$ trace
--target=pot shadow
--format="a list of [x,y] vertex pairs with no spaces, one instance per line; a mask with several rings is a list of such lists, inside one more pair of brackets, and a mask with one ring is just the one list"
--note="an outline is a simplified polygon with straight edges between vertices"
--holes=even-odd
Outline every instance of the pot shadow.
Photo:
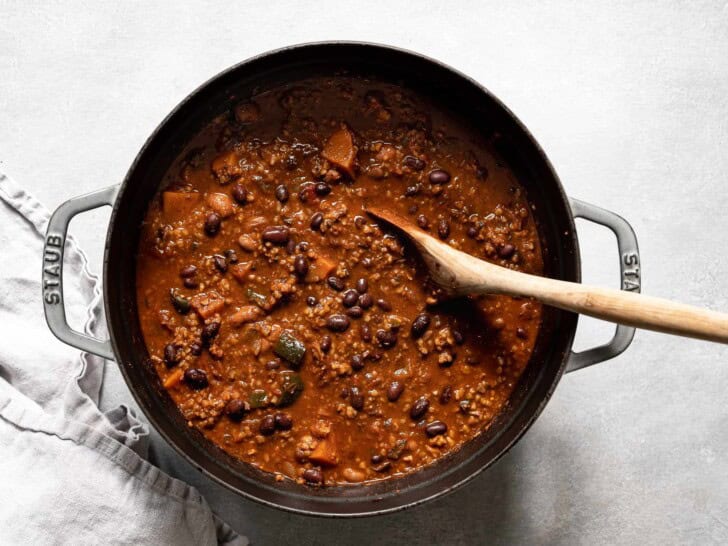
[[349,520],[318,518],[296,515],[269,508],[244,499],[209,480],[180,459],[163,441],[153,441],[153,460],[164,468],[174,468],[178,477],[197,487],[220,517],[238,531],[248,536],[254,545],[398,545],[548,544],[567,543],[573,539],[579,513],[574,493],[587,484],[588,478],[574,473],[579,464],[572,464],[579,451],[578,439],[561,429],[553,421],[542,425],[538,422],[523,439],[490,468],[450,495],[423,505],[389,515]]

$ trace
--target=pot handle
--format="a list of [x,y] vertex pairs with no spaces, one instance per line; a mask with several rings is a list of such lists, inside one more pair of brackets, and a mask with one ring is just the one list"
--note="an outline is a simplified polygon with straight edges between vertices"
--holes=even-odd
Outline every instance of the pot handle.
[[[619,215],[591,204],[575,199],[570,199],[570,204],[574,217],[581,218],[606,227],[615,234],[620,258],[620,267],[621,289],[639,293],[641,289],[640,257],[637,240],[634,231],[629,223]],[[567,373],[608,360],[620,354],[630,346],[635,333],[635,328],[623,325],[617,325],[614,336],[608,343],[580,352],[571,352],[566,368]]]
[[119,186],[115,185],[101,190],[68,200],[57,208],[49,220],[44,243],[42,282],[43,299],[46,321],[52,333],[63,342],[79,349],[111,360],[115,358],[110,341],[96,339],[84,333],[73,330],[67,322],[63,297],[63,265],[68,226],[73,217],[82,212],[108,205],[113,205]]

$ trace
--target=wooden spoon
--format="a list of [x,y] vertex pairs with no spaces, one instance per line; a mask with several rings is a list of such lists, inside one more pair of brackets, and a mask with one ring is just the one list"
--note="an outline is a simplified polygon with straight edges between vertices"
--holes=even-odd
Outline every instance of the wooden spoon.
[[551,306],[613,322],[666,333],[724,343],[728,343],[728,314],[716,312],[662,299],[624,291],[580,284],[527,274],[489,263],[457,250],[429,235],[405,217],[380,207],[366,207],[370,214],[395,226],[407,234],[419,249],[434,281],[449,294],[458,296],[489,293],[531,297]]

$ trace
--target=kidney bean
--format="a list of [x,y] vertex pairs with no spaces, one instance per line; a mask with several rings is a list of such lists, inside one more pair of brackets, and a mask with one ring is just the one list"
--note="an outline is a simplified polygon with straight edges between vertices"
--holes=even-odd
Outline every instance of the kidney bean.
[[276,427],[274,415],[270,414],[263,417],[260,422],[259,427],[259,431],[262,435],[267,436],[272,435],[275,431]]
[[417,225],[424,230],[427,230],[429,226],[429,222],[427,218],[424,214],[420,214],[416,219]]
[[435,169],[429,173],[429,177],[430,183],[438,185],[445,184],[449,182],[451,178],[450,174],[446,171],[442,169]]
[[261,235],[263,242],[269,242],[273,244],[280,245],[286,244],[289,240],[290,234],[290,230],[284,226],[268,226],[263,231]]
[[306,304],[310,307],[314,307],[317,303],[317,299],[315,296],[311,295],[306,298]]
[[213,256],[213,261],[215,266],[221,273],[225,273],[228,268],[228,264],[226,258],[223,256],[218,254]]
[[200,285],[199,284],[194,278],[184,278],[183,280],[183,284],[185,288],[192,289],[196,288]]
[[353,370],[358,371],[364,368],[364,362],[363,357],[359,354],[353,354],[350,360],[350,364]]
[[498,254],[500,258],[504,259],[508,259],[512,257],[516,250],[514,245],[510,244],[505,244],[498,250]]
[[332,189],[331,186],[323,182],[320,182],[316,184],[315,188],[315,192],[318,196],[322,197],[326,196],[331,193]]
[[291,430],[293,423],[292,418],[286,413],[280,412],[275,414],[274,419],[275,424],[275,428],[282,431]]
[[380,346],[384,348],[390,348],[395,346],[397,342],[397,337],[395,333],[391,331],[387,330],[379,329],[375,334]]
[[316,212],[316,213],[312,215],[310,222],[310,228],[315,231],[319,230],[323,221],[323,214],[320,212]]
[[212,236],[216,235],[219,231],[221,224],[221,219],[219,215],[211,211],[207,216],[205,220],[204,227],[204,231],[208,236]]
[[214,338],[218,335],[220,328],[221,323],[218,321],[214,321],[205,325],[202,330],[201,338],[204,345],[209,345]]
[[404,165],[416,171],[422,171],[425,167],[425,162],[419,158],[412,156],[407,155],[403,161]]
[[367,293],[368,294],[361,294],[358,299],[358,304],[361,308],[366,309],[371,308],[374,303],[374,301],[371,295]]
[[292,255],[295,253],[296,248],[296,244],[294,240],[290,239],[289,239],[286,244],[285,246],[287,254]]
[[331,336],[327,335],[325,335],[321,338],[319,346],[322,352],[327,353],[330,351],[332,344],[332,340]]
[[345,286],[343,280],[338,277],[334,276],[329,276],[327,279],[327,283],[329,287],[330,287],[336,291],[340,292],[344,290]]
[[289,191],[285,185],[281,184],[276,187],[274,193],[277,200],[282,203],[286,203],[289,199]]
[[354,386],[349,389],[349,402],[352,408],[360,412],[363,409],[365,400],[363,395],[360,391],[358,387]]
[[329,317],[326,322],[326,325],[329,330],[336,332],[343,332],[347,330],[350,325],[350,321],[348,317],[344,315],[338,314],[334,314]]
[[364,278],[359,278],[356,282],[355,286],[357,291],[361,294],[365,294],[368,290],[368,281]]
[[446,404],[450,402],[452,398],[453,392],[453,388],[449,385],[445,385],[441,391],[439,396],[439,400],[440,404]]
[[224,411],[226,416],[231,420],[235,422],[239,422],[243,419],[249,408],[245,402],[238,398],[234,398],[227,402]]
[[443,421],[436,420],[426,425],[425,430],[426,434],[430,439],[436,436],[445,434],[448,429],[447,425]]
[[416,421],[423,417],[429,408],[429,402],[426,398],[422,397],[414,402],[410,409],[410,415],[411,419]]
[[234,199],[238,204],[243,205],[247,203],[249,194],[248,190],[240,184],[235,184],[232,188],[231,192]]
[[180,273],[180,277],[184,278],[188,278],[193,277],[196,275],[197,271],[197,267],[194,265],[188,265],[181,269],[179,275]]
[[376,302],[377,306],[382,310],[386,312],[388,312],[392,310],[392,308],[390,304],[384,299],[380,298],[376,300]]
[[368,324],[364,323],[361,327],[360,329],[360,333],[362,341],[366,342],[370,342],[372,340],[371,329]]
[[194,390],[200,390],[205,388],[209,385],[206,371],[199,369],[192,368],[184,371],[183,379],[186,385],[190,388]]
[[164,352],[164,361],[167,368],[170,368],[175,366],[180,362],[181,358],[181,354],[180,347],[172,343],[165,345]]
[[350,290],[345,291],[342,298],[342,303],[346,308],[353,307],[357,303],[359,295],[357,291],[353,289],[348,289]]
[[306,257],[300,254],[294,258],[293,266],[295,274],[299,279],[303,279],[307,274],[309,270],[309,263]]
[[302,475],[303,479],[308,483],[314,485],[321,485],[323,482],[323,474],[321,470],[316,468],[311,468],[304,471]]
[[350,308],[346,310],[346,315],[353,318],[360,318],[362,317],[364,312],[362,308],[357,305]]
[[411,327],[411,334],[412,338],[417,339],[421,337],[425,333],[429,326],[431,321],[430,316],[426,313],[420,313],[413,321]]
[[438,236],[443,240],[447,239],[450,234],[450,225],[448,221],[444,219],[440,219],[438,223],[437,228]]
[[386,392],[387,399],[391,402],[397,401],[400,397],[404,390],[404,384],[398,381],[392,381],[389,385]]

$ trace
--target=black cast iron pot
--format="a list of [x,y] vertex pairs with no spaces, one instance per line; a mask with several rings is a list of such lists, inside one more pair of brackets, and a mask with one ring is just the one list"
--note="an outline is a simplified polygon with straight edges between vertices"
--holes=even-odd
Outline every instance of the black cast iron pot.
[[[457,452],[409,476],[368,485],[313,488],[289,482],[275,482],[272,476],[230,457],[189,426],[163,388],[153,367],[146,365],[148,355],[138,322],[135,292],[135,259],[142,220],[167,168],[193,135],[215,116],[229,109],[232,101],[299,78],[338,72],[360,73],[403,84],[432,99],[452,113],[478,126],[498,131],[502,136],[499,150],[529,194],[544,247],[546,276],[571,281],[580,281],[580,261],[574,218],[579,216],[610,228],[617,236],[623,289],[639,291],[639,252],[632,228],[619,216],[580,201],[568,199],[546,156],[530,133],[503,104],[479,84],[447,66],[417,54],[378,45],[336,42],[295,46],[260,55],[222,72],[197,89],[172,111],[145,143],[121,184],[67,201],[56,210],[49,223],[44,250],[43,293],[47,321],[54,334],[66,343],[117,362],[133,396],[154,427],[177,451],[199,470],[238,493],[277,508],[314,515],[357,516],[389,512],[417,504],[452,491],[490,465],[514,444],[542,411],[563,374],[616,356],[630,345],[634,329],[619,326],[609,344],[576,354],[571,349],[578,318],[574,314],[547,308],[534,353],[507,407],[490,428]],[[61,264],[68,223],[75,214],[104,205],[114,207],[107,233],[103,276],[105,308],[110,341],[97,340],[70,329],[66,321],[63,303]]]

